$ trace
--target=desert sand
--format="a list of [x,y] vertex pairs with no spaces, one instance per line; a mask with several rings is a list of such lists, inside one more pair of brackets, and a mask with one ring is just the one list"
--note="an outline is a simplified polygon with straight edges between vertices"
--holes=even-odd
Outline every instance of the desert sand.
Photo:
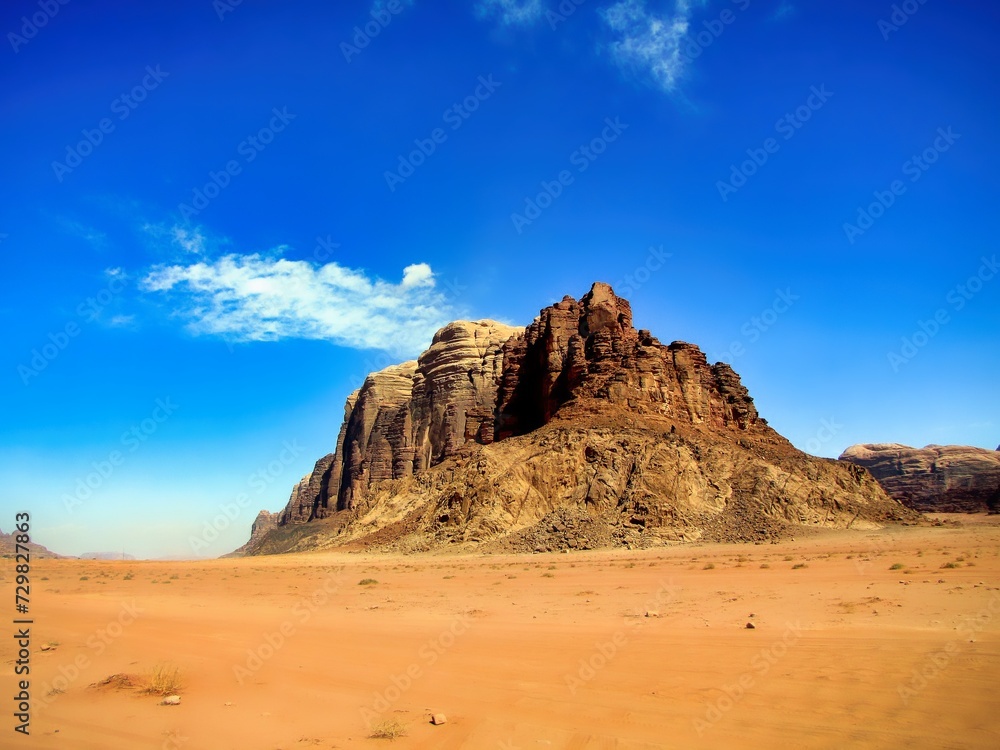
[[[668,548],[506,556],[435,554],[404,556],[334,553],[172,563],[38,560],[32,569],[32,721],[30,738],[15,734],[9,709],[0,746],[84,750],[156,748],[265,750],[319,748],[467,748],[505,750],[612,748],[1000,748],[1000,718],[994,693],[1000,672],[1000,524],[987,516],[961,516],[958,525],[800,534],[796,541],[757,545],[683,545]],[[141,691],[156,668],[178,671],[180,706],[160,706],[161,696]],[[2,640],[5,694],[10,699],[16,648],[9,637]],[[405,732],[395,739],[371,739],[372,727]],[[13,560],[1,573],[13,600]],[[431,713],[446,714],[447,724],[431,726]]]

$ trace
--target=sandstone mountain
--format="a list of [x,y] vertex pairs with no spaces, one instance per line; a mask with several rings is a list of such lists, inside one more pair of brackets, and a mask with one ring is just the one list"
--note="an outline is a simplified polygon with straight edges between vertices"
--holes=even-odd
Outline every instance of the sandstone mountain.
[[373,373],[348,400],[336,445],[295,488],[274,526],[240,550],[249,554],[336,547],[423,550],[447,545],[476,546],[484,550],[547,550],[618,545],[638,546],[702,539],[765,541],[802,526],[870,528],[883,522],[915,520],[918,516],[887,496],[866,470],[802,453],[767,425],[734,371],[724,363],[710,365],[697,346],[677,341],[664,346],[647,331],[633,328],[630,304],[599,282],[579,301],[569,297],[543,310],[530,326],[521,330],[490,321],[449,323],[420,358]]
[[[15,558],[17,553],[16,538],[18,532],[9,533],[5,533],[0,530],[0,557],[7,558]],[[45,547],[30,541],[27,545],[32,559],[45,559],[62,558],[63,556],[49,550]]]
[[865,467],[883,486],[890,495],[907,506],[923,512],[1000,512],[1000,448],[996,451],[967,446],[950,446],[929,445],[921,449],[892,443],[888,444],[865,444],[851,446],[840,456],[840,460]]

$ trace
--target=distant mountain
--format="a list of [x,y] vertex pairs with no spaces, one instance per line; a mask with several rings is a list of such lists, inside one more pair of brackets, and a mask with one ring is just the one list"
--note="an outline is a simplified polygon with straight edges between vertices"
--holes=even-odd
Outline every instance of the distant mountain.
[[137,560],[134,556],[129,554],[125,554],[121,552],[90,552],[79,555],[79,559],[92,560]]
[[890,495],[911,508],[924,512],[1000,512],[1000,448],[996,451],[976,447],[952,445],[929,445],[921,449],[894,443],[852,445],[840,456],[840,460],[865,467],[885,488]]
[[[0,557],[14,557],[16,553],[16,534],[9,534],[3,533],[0,529]],[[27,547],[29,548],[31,557],[36,559],[53,558],[62,558],[63,556],[49,550],[45,547],[29,541]]]
[[451,323],[437,332],[430,348],[417,359],[368,375],[361,389],[349,397],[337,444],[294,489],[286,507],[277,517],[263,513],[254,524],[253,539],[236,554],[262,554],[344,546],[414,551],[448,546],[522,552],[621,546],[646,546],[682,541],[769,541],[804,528],[875,528],[887,522],[915,522],[919,516],[888,496],[868,472],[838,461],[818,458],[799,451],[762,419],[736,373],[725,363],[709,364],[699,347],[679,340],[665,346],[648,331],[633,328],[630,303],[599,282],[578,301],[570,297],[542,310],[528,328],[515,328],[489,320]]

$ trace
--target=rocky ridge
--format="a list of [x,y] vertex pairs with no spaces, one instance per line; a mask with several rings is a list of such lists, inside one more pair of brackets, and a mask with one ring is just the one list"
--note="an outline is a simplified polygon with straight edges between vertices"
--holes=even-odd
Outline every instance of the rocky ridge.
[[[15,558],[17,554],[17,532],[5,533],[0,530],[0,557],[9,558]],[[65,557],[53,552],[43,546],[33,542],[28,542],[27,546],[31,558],[38,559],[53,559]]]
[[1000,447],[995,451],[969,446],[947,445],[929,445],[921,449],[895,443],[884,444],[863,444],[851,446],[840,456],[840,460],[864,467],[878,480],[890,495],[905,505],[922,512],[960,512],[964,513],[987,512],[1000,513]]

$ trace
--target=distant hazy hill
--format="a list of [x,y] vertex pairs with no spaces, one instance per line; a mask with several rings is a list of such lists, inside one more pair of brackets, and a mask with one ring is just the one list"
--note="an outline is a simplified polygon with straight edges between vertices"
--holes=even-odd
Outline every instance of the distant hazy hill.
[[[13,557],[16,553],[16,548],[15,535],[3,533],[0,529],[0,557]],[[33,558],[60,558],[64,556],[52,552],[43,546],[29,541],[28,547]]]
[[80,559],[93,560],[133,560],[137,559],[133,555],[125,554],[118,552],[90,552],[79,555]]

